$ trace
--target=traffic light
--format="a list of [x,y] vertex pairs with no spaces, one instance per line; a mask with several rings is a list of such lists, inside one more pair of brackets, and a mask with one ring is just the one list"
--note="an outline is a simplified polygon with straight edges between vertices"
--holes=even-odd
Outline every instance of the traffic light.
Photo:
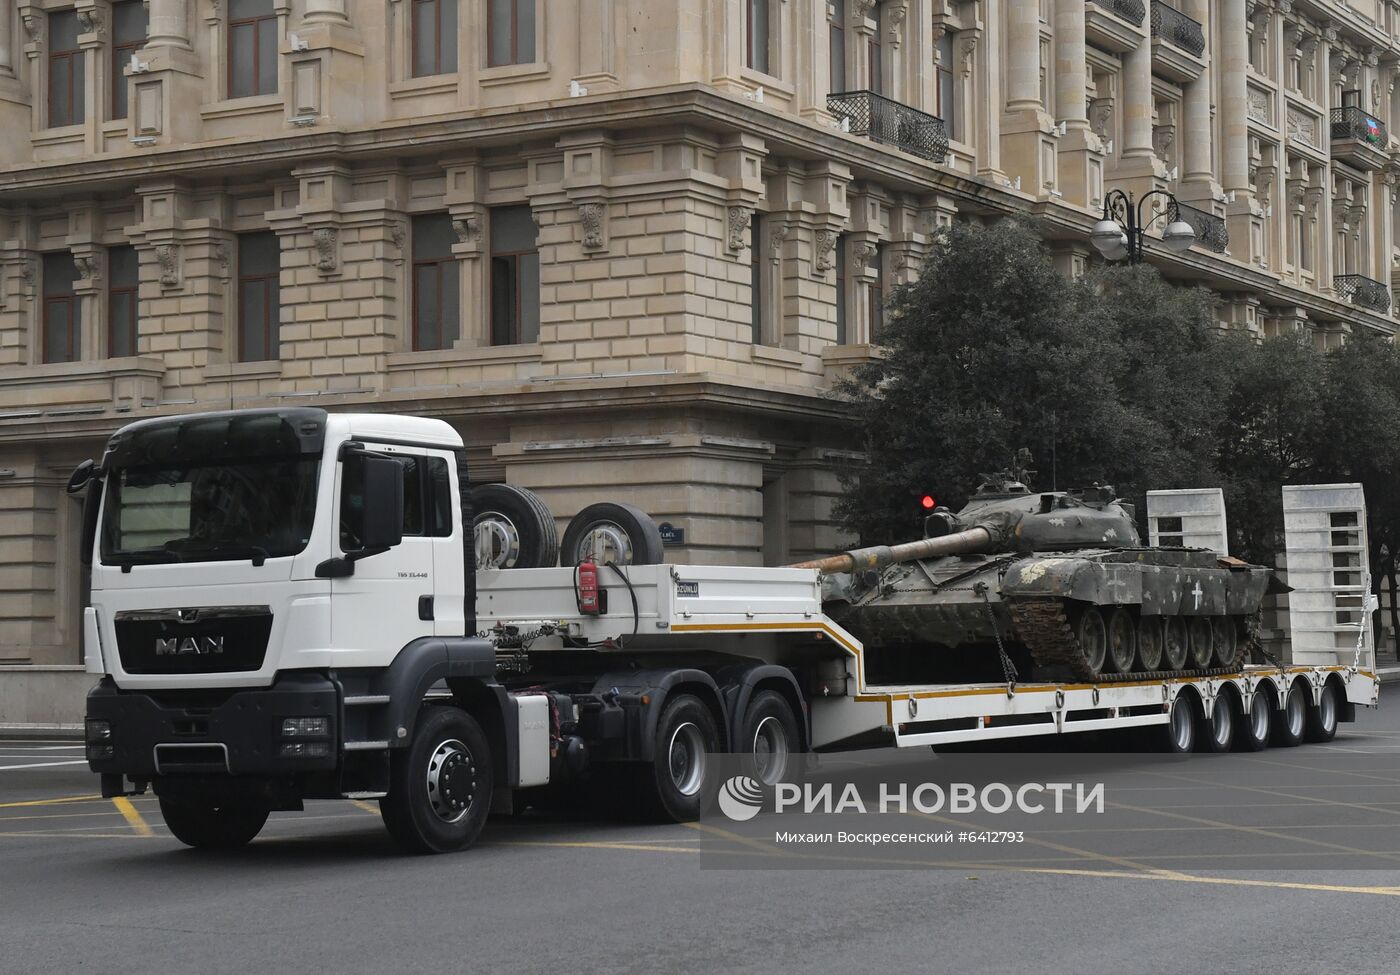
[[921,507],[924,511],[932,511],[937,505],[936,499],[933,495],[925,493],[920,496],[919,503]]

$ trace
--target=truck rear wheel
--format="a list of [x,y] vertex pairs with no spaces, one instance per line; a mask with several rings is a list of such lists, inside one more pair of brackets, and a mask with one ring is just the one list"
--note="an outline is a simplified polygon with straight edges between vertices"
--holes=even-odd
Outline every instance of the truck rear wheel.
[[1161,750],[1173,754],[1184,754],[1193,751],[1197,737],[1198,709],[1195,697],[1187,692],[1177,695],[1170,708],[1168,724],[1159,727]]
[[754,695],[750,702],[745,716],[743,737],[738,745],[751,757],[753,776],[766,785],[771,786],[790,777],[795,752],[801,741],[796,718],[786,699],[777,691],[763,690]]
[[1323,743],[1333,740],[1337,731],[1339,715],[1338,696],[1334,685],[1328,682],[1322,688],[1317,705],[1307,709],[1307,717],[1305,737],[1308,742]]
[[651,764],[639,770],[637,798],[654,816],[680,822],[697,820],[708,796],[714,792],[718,784],[712,757],[721,748],[715,717],[701,699],[691,694],[678,694],[667,702],[659,719],[654,744],[654,757]]
[[1206,752],[1221,753],[1229,751],[1233,746],[1236,724],[1236,710],[1233,696],[1227,693],[1216,697],[1210,719],[1202,719],[1199,736],[1199,750]]
[[1304,739],[1308,706],[1303,688],[1298,683],[1291,685],[1285,695],[1284,702],[1273,728],[1273,745],[1281,747],[1291,747],[1300,744]]
[[1237,750],[1249,752],[1261,751],[1269,745],[1274,715],[1272,700],[1267,692],[1256,689],[1251,696],[1251,702],[1248,712],[1242,715],[1236,735],[1235,746]]
[[213,850],[231,850],[243,847],[258,835],[270,814],[266,806],[252,802],[213,803],[197,801],[191,802],[162,797],[158,799],[162,817],[174,836],[183,843],[193,848]]
[[485,824],[492,803],[493,785],[492,756],[485,736],[478,723],[462,709],[452,706],[432,705],[421,710],[410,746],[391,753],[390,793],[379,801],[384,822],[393,839],[406,851],[421,853],[451,852],[467,848],[475,842]]

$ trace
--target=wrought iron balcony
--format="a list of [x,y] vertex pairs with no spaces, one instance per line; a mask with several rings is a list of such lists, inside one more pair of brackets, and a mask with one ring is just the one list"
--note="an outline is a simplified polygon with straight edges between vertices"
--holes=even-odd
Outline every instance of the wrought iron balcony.
[[945,161],[948,145],[948,137],[943,120],[868,90],[829,94],[827,102],[828,111],[847,126],[849,132],[938,163]]
[[1386,314],[1391,312],[1391,298],[1389,288],[1383,283],[1358,274],[1335,275],[1333,281],[1334,289],[1338,296],[1352,304]]
[[1202,25],[1198,22],[1160,0],[1152,0],[1151,13],[1151,33],[1154,38],[1159,38],[1197,57],[1201,56],[1205,49],[1205,40]]
[[1143,0],[1090,0],[1096,5],[1110,12],[1122,20],[1136,26],[1141,26],[1146,14],[1146,8]]
[[1332,141],[1354,140],[1384,151],[1388,142],[1388,133],[1385,124],[1356,106],[1332,109],[1330,120],[1330,133]]
[[1196,233],[1197,242],[1208,249],[1217,253],[1224,253],[1227,249],[1229,241],[1227,225],[1221,217],[1207,211],[1179,202],[1177,206],[1180,219],[1192,226]]

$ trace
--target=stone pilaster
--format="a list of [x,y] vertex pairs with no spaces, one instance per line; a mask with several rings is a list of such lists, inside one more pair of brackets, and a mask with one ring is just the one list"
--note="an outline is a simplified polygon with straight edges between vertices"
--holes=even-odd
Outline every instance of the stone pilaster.
[[371,86],[365,86],[365,49],[347,11],[346,0],[307,0],[305,12],[292,33],[283,43],[283,53],[287,58],[290,92],[286,102],[287,124],[295,128],[308,128],[327,123],[354,124],[365,121],[367,107],[380,99],[381,83],[377,77]]
[[138,145],[169,145],[195,141],[199,137],[201,122],[200,107],[204,100],[202,85],[204,67],[191,46],[189,12],[191,5],[181,0],[149,0],[149,31],[146,45],[136,54],[137,65],[125,68],[127,76],[133,77],[129,114],[129,137]]
[[[32,120],[28,94],[23,83],[16,70],[16,44],[19,19],[17,11],[7,4],[0,11],[0,130],[13,133],[27,130]],[[0,145],[0,162],[16,162],[26,157],[24,153],[27,147],[22,139],[6,139]]]
[[1082,0],[1055,0],[1055,114],[1066,130],[1058,140],[1058,188],[1067,202],[1094,210],[1102,207],[1105,152],[1103,142],[1089,126],[1086,81],[1088,73],[1085,34],[1085,6]]
[[1220,116],[1222,120],[1222,177],[1225,190],[1231,200],[1227,208],[1232,255],[1249,263],[1256,263],[1261,255],[1255,241],[1262,241],[1262,209],[1255,204],[1250,173],[1247,84],[1249,45],[1246,19],[1246,0],[1219,0],[1220,42],[1218,46],[1221,73],[1220,86]]
[[[1214,70],[1212,59],[1207,59],[1206,66],[1199,77],[1183,86],[1183,163],[1182,180],[1178,195],[1183,200],[1192,202],[1200,208],[1210,210],[1224,195],[1213,174],[1212,77]],[[1183,12],[1202,24],[1208,40],[1208,49],[1215,49],[1210,27],[1210,5],[1207,0],[1187,0]]]
[[[1007,24],[1008,34],[1007,94],[1006,111],[1001,118],[1000,133],[1003,166],[1008,179],[1020,181],[1020,189],[1034,197],[1043,197],[1056,188],[1057,161],[1054,118],[1047,113],[1041,98],[1040,79],[1040,0],[1008,0]],[[992,64],[991,71],[999,70]]]

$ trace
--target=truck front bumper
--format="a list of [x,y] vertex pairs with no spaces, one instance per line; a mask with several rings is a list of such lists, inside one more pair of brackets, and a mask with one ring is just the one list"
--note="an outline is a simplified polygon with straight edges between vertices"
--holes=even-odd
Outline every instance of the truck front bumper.
[[[183,776],[279,776],[336,769],[339,760],[340,688],[327,675],[310,672],[281,673],[271,687],[241,690],[213,699],[198,695],[123,691],[108,677],[89,693],[87,701],[87,759],[92,771],[103,774],[104,791],[122,776],[138,780]],[[284,725],[289,718],[304,719]]]

